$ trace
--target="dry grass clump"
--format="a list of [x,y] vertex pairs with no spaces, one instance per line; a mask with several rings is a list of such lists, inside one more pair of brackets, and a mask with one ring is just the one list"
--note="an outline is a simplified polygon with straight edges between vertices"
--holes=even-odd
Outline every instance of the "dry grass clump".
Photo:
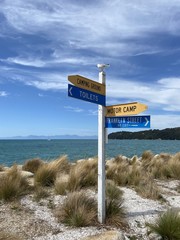
[[169,166],[171,173],[172,178],[180,180],[180,153],[179,153],[175,155],[169,160]]
[[34,181],[35,181],[35,185],[48,186],[52,186],[54,183],[58,174],[69,171],[69,164],[66,156],[64,156],[60,158],[48,163],[44,164],[39,168],[35,174]]
[[23,240],[23,239],[16,235],[9,233],[10,232],[1,231],[0,234],[0,240]]
[[138,163],[139,162],[134,161],[132,164],[132,162],[125,159],[122,160],[118,162],[116,161],[112,161],[112,163],[107,166],[106,176],[108,180],[109,179],[113,180],[116,184],[120,186],[124,186],[128,185],[130,186],[134,186],[138,185],[142,178],[141,169]]
[[80,189],[97,185],[98,169],[98,160],[96,159],[93,159],[89,160],[85,160],[78,163],[74,166],[71,169],[69,174],[68,189],[70,191],[75,191]]
[[67,193],[68,186],[68,182],[69,176],[67,175],[62,175],[61,177],[57,178],[54,185],[55,187],[55,193],[58,195],[66,195]]
[[34,158],[34,159],[27,160],[23,166],[22,165],[22,170],[27,171],[34,173],[36,173],[39,168],[44,164],[43,160],[42,160],[38,158]]
[[42,199],[46,198],[50,195],[48,191],[44,188],[40,186],[36,186],[34,190],[34,200],[38,202],[39,201]]
[[136,192],[140,195],[145,198],[156,200],[163,200],[163,198],[157,185],[153,179],[149,176],[146,176],[135,188]]
[[108,181],[106,184],[106,224],[111,225],[118,227],[123,227],[127,226],[127,223],[125,219],[125,210],[123,206],[123,203],[122,192],[112,181]]
[[120,161],[112,161],[112,163],[107,167],[106,174],[107,179],[111,179],[112,180],[117,184],[121,186],[122,186],[126,185],[128,180],[127,181],[129,170],[129,165],[128,161],[124,160],[124,159]]
[[97,211],[97,205],[96,201],[92,198],[88,197],[85,193],[81,191],[82,192],[77,192],[69,193],[66,200],[65,201],[61,207],[57,210],[56,211],[56,216],[58,220],[70,226],[77,227],[83,227],[91,225],[94,225],[96,221]]
[[4,169],[3,165],[0,165],[0,172],[3,171],[4,171]]
[[178,211],[174,209],[171,209],[169,210],[163,214],[161,214],[154,224],[148,224],[146,225],[150,228],[150,232],[154,232],[155,233],[161,237],[161,239],[172,240],[179,240],[180,238],[180,215]]
[[49,164],[52,168],[56,168],[58,172],[58,173],[62,174],[60,173],[69,173],[70,167],[70,165],[68,161],[67,155],[63,155],[65,156],[62,156],[51,162]]
[[9,201],[19,197],[29,192],[30,188],[27,179],[21,176],[21,174],[16,165],[14,165],[1,180],[0,185],[0,199],[2,199],[6,201]]

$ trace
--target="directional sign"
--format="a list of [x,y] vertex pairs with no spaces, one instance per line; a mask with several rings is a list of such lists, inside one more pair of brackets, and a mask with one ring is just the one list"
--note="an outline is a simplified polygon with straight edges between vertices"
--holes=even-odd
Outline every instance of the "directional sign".
[[109,106],[106,107],[106,117],[121,116],[135,115],[140,113],[146,110],[147,110],[148,107],[144,104],[137,102],[132,102],[134,103],[121,104],[117,105]]
[[139,116],[140,115],[136,116],[116,117],[106,117],[105,120],[105,124],[106,128],[150,128],[150,115],[144,116]]
[[95,93],[87,90],[85,90],[81,88],[75,87],[74,85],[68,84],[68,96],[79,99],[93,103],[105,106],[105,96],[100,94]]
[[105,85],[89,79],[81,76],[79,75],[70,75],[72,76],[68,76],[68,80],[77,87],[88,90],[92,92],[97,93],[103,95],[105,95]]

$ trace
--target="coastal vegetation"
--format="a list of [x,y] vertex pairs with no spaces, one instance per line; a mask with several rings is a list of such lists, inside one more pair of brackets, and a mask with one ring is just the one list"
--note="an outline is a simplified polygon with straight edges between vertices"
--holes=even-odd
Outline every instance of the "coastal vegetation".
[[[48,206],[54,214],[58,221],[72,227],[81,227],[98,225],[97,218],[97,192],[98,170],[98,161],[97,157],[88,159],[79,160],[75,163],[69,163],[67,156],[62,156],[49,162],[45,162],[40,159],[31,159],[25,162],[23,166],[14,165],[8,169],[2,165],[0,175],[0,200],[3,202],[10,202],[17,201],[24,195],[31,195],[33,200],[39,203],[43,199],[48,199],[53,195],[62,195],[64,200],[60,203],[55,205],[50,199]],[[144,151],[140,157],[134,155],[131,159],[121,155],[106,161],[106,225],[118,228],[128,229],[128,224],[126,212],[126,208],[124,207],[123,188],[128,188],[133,189],[136,193],[145,198],[162,201],[164,198],[162,190],[157,183],[159,181],[180,180],[180,153],[173,154],[163,153],[155,155],[150,151]],[[160,235],[162,239],[179,239],[174,237],[174,231],[179,237],[176,227],[176,221],[179,221],[179,218],[174,210],[160,215],[160,216],[154,224],[146,223],[152,233],[154,232]],[[172,229],[166,234],[168,221],[172,223]],[[177,192],[180,192],[180,183],[176,187]],[[168,237],[173,236],[173,238]]]
[[2,177],[1,176],[0,187],[0,199],[7,201],[10,201],[19,198],[19,197],[28,193],[30,193],[29,192],[31,188],[28,183],[27,179],[22,176],[16,165],[15,165],[10,169],[8,170],[6,175]]
[[77,192],[75,192],[69,193],[66,199],[63,204],[56,211],[56,216],[58,220],[70,226],[77,227],[83,227],[96,224],[97,218],[97,207],[96,200],[93,198],[88,196],[85,192],[81,191]]
[[147,223],[147,225],[150,229],[150,232],[153,232],[160,236],[162,240],[179,240],[180,238],[180,218],[179,211],[176,209],[169,209],[169,210],[159,216],[154,224],[151,224]]
[[168,140],[180,140],[180,127],[176,127],[178,128],[168,128],[161,130],[156,129],[154,130],[149,130],[134,132],[124,131],[112,133],[111,132],[108,136],[109,139],[142,139],[153,140],[157,139]]

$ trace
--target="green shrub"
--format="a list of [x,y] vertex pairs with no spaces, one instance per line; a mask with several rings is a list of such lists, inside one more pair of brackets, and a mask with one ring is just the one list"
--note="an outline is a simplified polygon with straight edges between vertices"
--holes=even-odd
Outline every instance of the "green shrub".
[[6,201],[9,201],[19,197],[29,192],[30,188],[30,187],[27,181],[24,177],[22,177],[16,165],[14,165],[1,180],[0,183],[0,199],[2,199]]
[[169,240],[179,240],[180,238],[180,216],[178,211],[174,209],[170,209],[170,210],[159,216],[159,217],[154,224],[150,224],[148,223],[147,225],[150,229],[150,231],[155,233],[159,235],[162,238],[160,239]]
[[22,170],[27,171],[34,173],[38,172],[37,171],[44,163],[41,159],[37,158],[32,159],[28,160],[27,160],[23,166],[22,165]]
[[61,207],[57,210],[56,211],[56,216],[58,220],[70,226],[77,227],[83,227],[91,225],[94,225],[96,221],[97,211],[97,204],[95,200],[85,195],[84,192],[73,192],[68,195],[67,198]]

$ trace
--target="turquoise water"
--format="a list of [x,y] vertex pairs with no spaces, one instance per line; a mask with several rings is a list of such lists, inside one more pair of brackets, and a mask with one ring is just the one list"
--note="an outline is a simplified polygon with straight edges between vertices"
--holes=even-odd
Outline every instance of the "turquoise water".
[[[69,161],[74,161],[85,158],[93,157],[98,155],[98,144],[97,140],[50,140],[52,141],[44,140],[0,140],[0,164],[8,166],[12,165],[13,163],[22,164],[28,159],[30,159],[38,157],[44,160],[51,160],[65,154],[68,155]],[[134,154],[135,155],[141,156],[145,150],[151,150],[155,155],[162,152],[171,153],[175,153],[180,152],[180,140],[110,140],[106,146],[106,159],[114,157],[121,154],[131,158]]]

